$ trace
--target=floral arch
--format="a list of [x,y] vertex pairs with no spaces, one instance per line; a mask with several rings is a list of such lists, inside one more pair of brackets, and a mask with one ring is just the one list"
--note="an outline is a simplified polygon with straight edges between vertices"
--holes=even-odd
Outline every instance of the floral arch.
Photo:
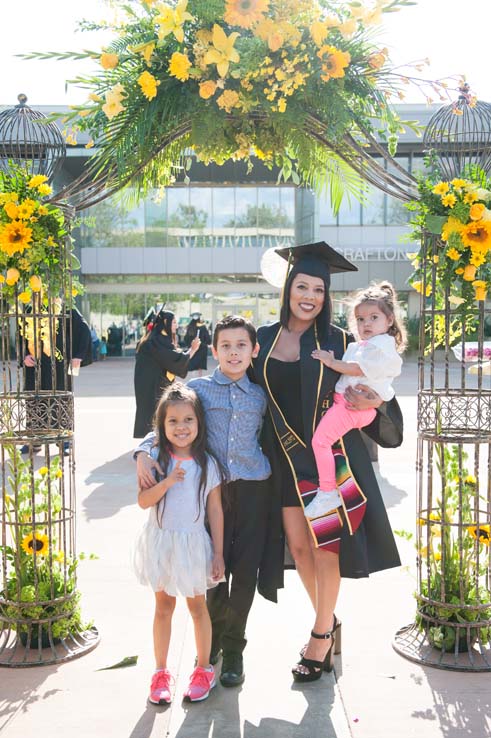
[[[343,190],[358,191],[362,179],[405,201],[417,195],[414,179],[392,159],[401,123],[391,104],[414,78],[392,67],[387,50],[376,43],[376,32],[384,14],[412,4],[411,0],[372,0],[348,3],[325,0],[180,0],[176,3],[134,0],[121,6],[119,19],[103,25],[82,22],[82,29],[113,29],[115,39],[101,52],[30,54],[29,58],[92,59],[99,65],[95,74],[70,81],[88,89],[87,103],[75,107],[65,118],[67,141],[73,143],[78,130],[87,131],[98,146],[83,176],[56,195],[58,200],[69,198],[80,209],[88,207],[130,183],[140,193],[172,183],[179,172],[190,167],[190,150],[200,161],[222,163],[230,158],[250,161],[254,156],[279,169],[279,178],[319,190],[328,187],[335,207],[340,202]],[[429,86],[441,96],[441,88],[430,81]],[[383,162],[390,160],[391,174]]]

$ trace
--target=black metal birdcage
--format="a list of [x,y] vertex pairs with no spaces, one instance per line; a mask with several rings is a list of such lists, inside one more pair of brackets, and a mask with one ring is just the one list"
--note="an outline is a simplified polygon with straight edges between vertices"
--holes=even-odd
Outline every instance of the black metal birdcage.
[[491,104],[477,100],[470,94],[469,85],[463,84],[460,89],[460,95],[455,103],[441,107],[431,118],[426,128],[423,140],[424,149],[436,155],[436,162],[442,178],[448,180],[470,174],[474,168],[478,168],[487,175],[491,172]]
[[13,164],[26,170],[32,175],[45,175],[50,182],[55,175],[65,156],[66,150],[64,139],[58,127],[53,123],[46,122],[46,116],[27,106],[27,96],[21,93],[18,97],[19,104],[12,108],[0,112],[0,170],[8,172]]

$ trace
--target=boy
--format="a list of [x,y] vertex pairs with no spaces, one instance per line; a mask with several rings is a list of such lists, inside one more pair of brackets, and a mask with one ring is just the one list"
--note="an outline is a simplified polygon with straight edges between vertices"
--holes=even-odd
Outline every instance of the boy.
[[[267,404],[264,392],[258,385],[251,383],[245,373],[259,350],[254,326],[246,319],[236,316],[229,316],[216,324],[211,352],[219,364],[212,375],[191,380],[188,384],[197,394],[204,407],[209,448],[221,462],[227,483],[223,491],[224,507],[224,552],[226,581],[209,591],[207,597],[213,632],[210,662],[216,663],[222,649],[223,657],[220,680],[224,687],[239,686],[245,679],[242,654],[246,644],[245,631],[248,616],[256,590],[257,576],[266,537],[269,497],[270,466],[259,445],[259,436]],[[136,450],[138,482],[143,487],[155,484],[151,469],[158,466],[145,452],[151,448],[154,434],[148,434]]]

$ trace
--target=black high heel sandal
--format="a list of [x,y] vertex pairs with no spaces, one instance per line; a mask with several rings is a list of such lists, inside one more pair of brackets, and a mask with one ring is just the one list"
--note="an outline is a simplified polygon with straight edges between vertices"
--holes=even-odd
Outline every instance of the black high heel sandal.
[[[333,623],[332,630],[334,645],[334,655],[338,655],[341,654],[341,642],[342,644],[341,636],[342,622],[338,620],[334,613],[333,619]],[[307,644],[303,646],[300,652],[300,656],[302,659],[307,648]]]
[[[305,658],[304,655],[292,670],[294,680],[298,682],[311,682],[319,679],[324,671],[331,672],[333,668],[333,648],[334,644],[333,635],[333,631],[328,631],[323,634],[319,634],[311,630],[311,637],[316,639],[331,640],[331,643],[323,661],[321,661]],[[296,667],[304,667],[309,671],[298,671]]]

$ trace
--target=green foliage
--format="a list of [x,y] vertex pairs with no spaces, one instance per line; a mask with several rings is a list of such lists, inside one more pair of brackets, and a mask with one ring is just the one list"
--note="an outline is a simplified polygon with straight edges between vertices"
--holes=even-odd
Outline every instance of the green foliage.
[[[427,565],[427,576],[422,579],[420,592],[416,596],[418,603],[418,625],[425,630],[431,644],[446,651],[465,650],[469,647],[466,629],[453,627],[452,623],[472,623],[491,620],[491,593],[486,585],[487,568],[489,561],[490,525],[478,523],[479,497],[475,479],[466,469],[467,454],[456,445],[449,449],[440,443],[435,448],[437,470],[441,480],[441,494],[432,510],[427,513],[429,517],[418,521],[418,552]],[[491,628],[474,626],[469,629],[471,643],[479,637],[486,644],[491,638]],[[447,623],[437,624],[426,618],[434,618]]]
[[6,543],[0,544],[0,554],[7,565],[5,590],[0,592],[0,627],[3,618],[11,629],[16,629],[23,639],[30,633],[32,641],[37,642],[40,625],[43,638],[61,639],[87,629],[91,625],[83,622],[80,607],[80,596],[76,587],[76,573],[79,562],[84,559],[96,559],[95,554],[70,555],[64,551],[65,540],[62,531],[62,522],[67,514],[60,491],[60,481],[63,475],[59,456],[53,457],[49,466],[42,467],[35,473],[29,460],[24,460],[15,446],[5,446],[8,456],[8,493],[4,497]]

